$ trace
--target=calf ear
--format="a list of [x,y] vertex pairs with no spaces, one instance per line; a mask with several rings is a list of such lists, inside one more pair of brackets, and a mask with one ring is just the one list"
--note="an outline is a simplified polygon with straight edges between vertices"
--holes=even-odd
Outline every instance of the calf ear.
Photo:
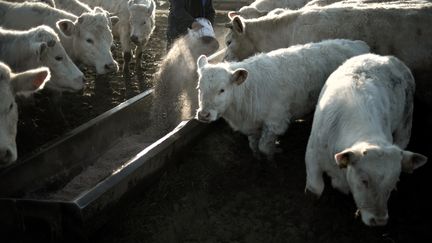
[[407,173],[411,173],[416,169],[424,165],[427,161],[427,157],[417,153],[415,153],[408,151],[403,151],[402,153],[403,155],[402,162],[402,171]]
[[248,75],[248,71],[246,69],[238,68],[240,69],[236,69],[232,74],[231,78],[231,82],[232,82],[238,85],[242,84],[247,79]]
[[134,0],[129,0],[128,3],[128,7],[130,7],[134,4]]
[[11,85],[15,94],[24,94],[35,91],[42,88],[45,84],[50,78],[50,72],[48,68],[44,67],[40,68],[34,69],[20,73],[14,74],[11,80]]
[[105,13],[106,11],[102,8],[98,7],[94,7],[93,12],[98,13]]
[[154,11],[155,7],[155,2],[153,1],[151,1],[151,4],[148,10],[149,15],[150,14]]
[[56,23],[57,27],[65,36],[69,37],[73,35],[75,31],[75,25],[72,21],[67,19],[62,19],[64,20],[60,20]]
[[111,16],[110,18],[109,16],[112,26],[116,25],[119,21],[119,17],[115,16]]
[[198,68],[202,68],[204,65],[208,64],[208,60],[206,56],[204,55],[202,55],[198,58],[197,63]]
[[240,15],[239,12],[235,11],[229,11],[228,14],[229,19],[231,20],[236,16]]
[[348,168],[346,167],[350,164],[352,165],[358,160],[359,156],[360,156],[358,151],[353,150],[350,148],[339,153],[335,154],[334,158],[335,158],[336,163],[341,169],[344,168]]
[[233,29],[235,31],[240,34],[243,34],[245,30],[245,26],[243,21],[241,17],[239,16],[235,16],[232,21]]

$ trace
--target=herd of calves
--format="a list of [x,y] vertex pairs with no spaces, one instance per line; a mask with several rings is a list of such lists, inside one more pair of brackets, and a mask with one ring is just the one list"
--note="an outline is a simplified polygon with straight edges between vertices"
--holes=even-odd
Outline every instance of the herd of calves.
[[135,57],[140,60],[142,50],[155,28],[155,17],[156,5],[153,0],[105,0],[101,1],[91,0],[55,0],[15,1],[0,1],[0,168],[5,167],[17,160],[17,150],[15,140],[17,129],[18,111],[14,96],[18,94],[27,94],[43,88],[52,90],[56,92],[76,92],[83,89],[85,78],[83,72],[78,68],[77,64],[94,69],[97,74],[102,74],[119,71],[119,64],[114,60],[111,50],[113,43],[113,35],[119,38],[124,59],[124,64],[126,68],[132,58],[132,48],[136,46]]
[[[426,163],[428,158],[420,154],[404,150],[410,140],[414,95],[423,100],[415,91],[416,87],[426,84],[432,63],[432,5],[428,0],[386,0],[382,1],[362,0],[315,0],[296,10],[288,9],[289,5],[275,6],[275,1],[285,5],[294,1],[259,0],[237,12],[230,12],[223,62],[217,62],[202,55],[197,59],[195,68],[198,79],[198,102],[197,119],[204,122],[212,122],[222,117],[235,129],[247,135],[252,152],[258,157],[264,154],[270,161],[274,157],[276,139],[288,129],[290,122],[314,112],[313,124],[306,151],[306,190],[320,197],[324,189],[323,172],[331,177],[332,186],[343,192],[352,194],[364,223],[369,226],[385,225],[388,220],[387,202],[401,172],[411,173]],[[17,156],[15,143],[17,112],[14,94],[27,93],[45,87],[60,91],[75,91],[82,88],[84,76],[73,62],[78,62],[94,67],[99,74],[118,70],[118,65],[111,55],[112,34],[119,37],[126,66],[131,58],[132,42],[137,46],[136,57],[139,58],[143,47],[154,29],[155,2],[151,0],[123,0],[124,4],[120,6],[113,0],[86,0],[82,2],[102,6],[92,9],[67,8],[66,2],[74,3],[79,1],[53,0],[57,7],[62,6],[72,14],[41,3],[11,3],[0,1],[0,62],[0,87],[0,166],[4,167],[16,160]],[[266,2],[279,9],[258,10],[257,3]],[[259,16],[247,17],[254,7]]]

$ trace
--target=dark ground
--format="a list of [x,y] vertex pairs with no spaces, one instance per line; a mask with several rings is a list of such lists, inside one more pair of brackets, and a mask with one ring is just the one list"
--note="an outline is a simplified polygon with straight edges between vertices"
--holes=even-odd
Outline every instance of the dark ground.
[[[432,228],[430,207],[431,200],[427,192],[430,184],[431,165],[428,164],[411,175],[403,174],[398,185],[398,191],[394,191],[389,201],[390,222],[386,227],[370,228],[362,224],[361,220],[354,217],[355,205],[351,196],[346,196],[327,186],[322,197],[316,201],[304,195],[305,175],[304,154],[311,125],[310,121],[293,124],[281,141],[281,146],[285,152],[276,159],[278,169],[272,169],[265,164],[254,159],[245,136],[234,132],[224,123],[216,126],[183,156],[176,166],[165,173],[160,181],[149,190],[143,190],[141,195],[132,202],[122,207],[117,215],[91,237],[91,242],[263,242],[403,242],[432,242]],[[432,135],[428,125],[432,121],[431,116],[426,124],[420,106],[416,114],[412,139],[409,149],[425,154],[431,158],[430,144],[422,143]]]
[[[162,176],[161,180],[148,189],[143,189],[135,199],[119,208],[117,213],[100,229],[90,236],[90,242],[129,242],[344,242],[432,242],[432,231],[429,206],[432,202],[427,195],[432,165],[428,164],[411,175],[402,175],[397,191],[392,194],[389,203],[390,222],[388,226],[380,228],[369,228],[363,225],[360,220],[354,218],[355,206],[351,196],[345,196],[327,186],[321,199],[313,200],[304,195],[305,176],[304,155],[311,124],[307,121],[293,124],[281,141],[281,146],[285,152],[276,158],[277,169],[269,168],[266,163],[254,160],[248,146],[247,138],[239,133],[235,133],[223,123],[212,126],[212,130],[186,152],[181,159]],[[29,154],[42,145],[152,86],[151,77],[157,68],[165,46],[165,18],[159,15],[156,29],[143,58],[143,69],[132,71],[128,76],[120,72],[115,75],[90,78],[85,90],[78,94],[64,94],[60,102],[66,121],[54,112],[46,94],[36,95],[36,107],[28,106],[21,109],[18,139],[19,152],[23,155]],[[416,103],[414,127],[410,149],[432,158],[430,138],[432,118],[429,110]],[[121,64],[120,54],[116,50],[116,59]]]

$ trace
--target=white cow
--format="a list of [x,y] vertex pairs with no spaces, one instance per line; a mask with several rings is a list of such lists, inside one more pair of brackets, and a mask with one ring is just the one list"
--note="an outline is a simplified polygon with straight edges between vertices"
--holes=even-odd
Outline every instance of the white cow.
[[110,49],[113,43],[112,35],[109,26],[109,21],[104,10],[97,8],[91,12],[82,14],[78,17],[62,10],[56,9],[40,3],[10,3],[0,1],[0,21],[5,28],[24,30],[43,24],[50,26],[57,32],[66,51],[72,60],[81,62],[88,66],[95,67],[97,74],[103,74],[118,70],[118,64],[113,58]]
[[119,22],[113,26],[113,34],[120,39],[124,60],[124,66],[126,69],[132,57],[132,42],[137,46],[135,55],[139,64],[143,48],[146,44],[155,28],[155,19],[156,5],[154,0],[80,0],[92,6],[99,6],[119,17]]
[[276,16],[266,16],[256,19],[245,20],[238,16],[234,17],[231,22],[231,30],[226,37],[227,50],[225,58],[229,60],[242,60],[256,53],[270,51],[276,49],[293,45],[335,38],[357,39],[365,41],[370,46],[372,51],[384,55],[395,55],[411,68],[419,86],[417,94],[419,98],[432,105],[432,96],[425,93],[432,73],[430,67],[432,67],[432,29],[428,23],[432,23],[432,4],[424,1],[413,1],[390,4],[385,3],[367,4],[352,4],[336,3],[327,7],[315,8],[306,8],[298,10],[288,11]]
[[75,91],[83,89],[84,75],[75,65],[66,53],[56,32],[52,28],[42,25],[26,31],[7,30],[0,27],[0,61],[4,62],[15,71],[23,71],[41,66],[45,66],[49,68],[51,72],[51,80],[46,87],[58,91]]
[[425,164],[427,160],[425,156],[404,150],[410,139],[415,84],[414,79],[409,69],[397,58],[390,56],[380,56],[372,54],[366,54],[349,59],[329,77],[321,92],[315,114],[311,133],[307,147],[306,156],[307,180],[306,189],[317,195],[321,195],[324,189],[323,172],[327,173],[332,179],[332,186],[345,193],[352,193],[364,223],[370,226],[386,225],[388,219],[387,202],[391,192],[395,187],[401,171],[411,173],[419,167]]
[[27,71],[20,73],[13,73],[8,66],[1,62],[0,63],[0,168],[4,168],[14,162],[17,158],[17,151],[15,139],[17,131],[18,113],[17,105],[15,101],[15,95],[22,92],[26,93],[34,91],[42,88],[47,80],[49,80],[49,68],[40,68]]
[[65,10],[73,14],[78,16],[82,14],[87,12],[91,12],[92,10],[88,5],[78,0],[54,0],[56,7],[56,8],[60,9]]
[[22,2],[20,3],[25,2],[41,2],[46,4],[52,7],[56,7],[54,1],[55,0],[7,0],[5,1],[12,2]]
[[249,5],[241,8],[236,12],[230,12],[229,15],[237,14],[242,16],[242,17],[247,19],[256,18],[266,15],[269,12],[277,8],[288,9],[294,10],[302,7],[310,0],[257,0]]
[[300,118],[313,111],[317,101],[319,93],[327,77],[340,65],[347,59],[353,56],[369,52],[369,48],[363,41],[339,40],[327,40],[317,43],[312,43],[304,45],[298,45],[285,49],[281,49],[267,53],[262,53],[240,62],[208,64],[206,56],[201,56],[198,61],[199,85],[199,109],[196,117],[203,122],[210,122],[222,117],[229,123],[234,130],[238,130],[248,136],[250,146],[255,155],[259,155],[259,151],[265,154],[271,161],[275,148],[275,139],[286,131],[291,121]]

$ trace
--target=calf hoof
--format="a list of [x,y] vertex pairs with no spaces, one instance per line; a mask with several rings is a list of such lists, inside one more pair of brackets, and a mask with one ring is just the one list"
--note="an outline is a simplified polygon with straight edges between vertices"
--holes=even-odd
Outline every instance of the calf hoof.
[[253,156],[256,160],[260,161],[263,160],[263,157],[259,151],[253,151]]
[[319,201],[320,197],[321,196],[314,193],[306,188],[305,189],[305,198],[310,201],[314,203],[317,203]]

